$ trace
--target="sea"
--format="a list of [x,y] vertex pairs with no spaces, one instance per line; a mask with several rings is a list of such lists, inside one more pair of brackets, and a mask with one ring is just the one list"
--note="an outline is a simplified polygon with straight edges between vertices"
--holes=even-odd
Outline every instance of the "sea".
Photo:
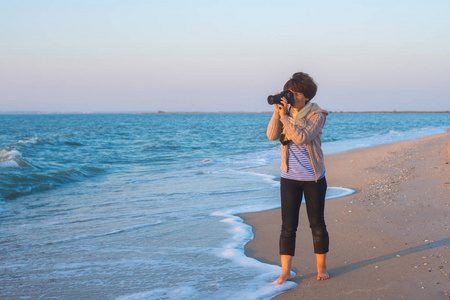
[[[240,213],[268,210],[279,207],[280,143],[266,138],[266,127],[271,117],[269,113],[247,114],[48,114],[0,115],[0,299],[268,299],[297,285],[291,281],[279,286],[272,284],[281,272],[280,266],[267,264],[245,255],[244,245],[253,238],[252,228],[239,217]],[[322,135],[324,153],[329,154],[443,133],[450,127],[450,113],[330,113]],[[353,193],[348,187],[329,184],[327,201]]]

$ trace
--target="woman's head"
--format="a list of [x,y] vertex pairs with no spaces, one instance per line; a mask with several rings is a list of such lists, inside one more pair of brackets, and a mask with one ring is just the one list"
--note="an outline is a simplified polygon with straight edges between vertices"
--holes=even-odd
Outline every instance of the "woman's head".
[[308,101],[312,99],[316,94],[317,90],[317,85],[314,81],[308,74],[300,72],[293,74],[291,78],[285,83],[283,90],[290,90],[297,93],[302,93],[308,100]]

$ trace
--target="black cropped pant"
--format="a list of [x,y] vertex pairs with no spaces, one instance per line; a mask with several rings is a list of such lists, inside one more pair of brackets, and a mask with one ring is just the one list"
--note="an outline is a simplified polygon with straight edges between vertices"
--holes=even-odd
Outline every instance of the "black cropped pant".
[[295,252],[296,234],[299,218],[299,211],[303,194],[304,194],[306,207],[310,226],[312,233],[314,249],[314,253],[319,254],[323,254],[329,252],[329,238],[324,218],[325,198],[327,186],[325,177],[317,181],[299,181],[281,178],[280,189],[281,195],[282,226],[279,245],[280,249],[280,255],[289,255],[294,256]]

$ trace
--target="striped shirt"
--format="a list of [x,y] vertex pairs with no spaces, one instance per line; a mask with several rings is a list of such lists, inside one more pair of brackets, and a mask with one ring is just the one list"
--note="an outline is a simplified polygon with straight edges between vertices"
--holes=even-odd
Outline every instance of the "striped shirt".
[[[300,181],[314,181],[316,180],[310,157],[307,149],[306,145],[297,145],[291,141],[288,145],[288,172],[281,171],[281,177],[283,178]],[[326,174],[324,173],[318,178],[321,179]]]
[[[269,123],[267,129],[267,135],[268,139],[274,141],[279,140],[284,128],[290,139],[297,145],[303,144],[307,147],[313,167],[316,172],[316,180],[320,179],[320,176],[325,173],[325,167],[322,149],[321,148],[321,135],[328,113],[327,111],[321,109],[317,104],[313,103],[313,107],[310,113],[305,117],[306,127],[301,129],[290,122],[288,116],[280,117],[277,110],[275,110]],[[288,156],[289,154],[288,145],[281,145],[281,163],[280,167],[283,172],[288,172]]]

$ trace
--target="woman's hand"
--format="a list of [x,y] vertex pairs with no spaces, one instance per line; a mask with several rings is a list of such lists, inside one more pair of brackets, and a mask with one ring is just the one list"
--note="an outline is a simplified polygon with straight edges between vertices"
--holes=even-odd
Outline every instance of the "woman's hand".
[[278,111],[280,118],[283,117],[288,114],[287,104],[287,100],[283,97],[282,99],[281,97],[281,104],[274,104],[276,109],[276,111]]

